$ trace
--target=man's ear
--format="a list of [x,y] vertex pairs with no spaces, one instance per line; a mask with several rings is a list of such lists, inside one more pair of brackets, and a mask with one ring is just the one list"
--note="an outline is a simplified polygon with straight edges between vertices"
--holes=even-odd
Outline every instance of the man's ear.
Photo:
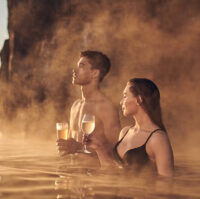
[[100,74],[100,70],[96,69],[94,69],[92,70],[93,76],[94,79],[98,78],[99,80]]
[[142,104],[143,100],[141,96],[139,94],[137,97],[137,104],[140,105]]

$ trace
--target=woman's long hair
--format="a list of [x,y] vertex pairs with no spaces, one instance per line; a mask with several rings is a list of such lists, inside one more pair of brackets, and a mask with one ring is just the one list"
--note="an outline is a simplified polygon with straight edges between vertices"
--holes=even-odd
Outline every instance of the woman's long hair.
[[139,97],[139,95],[142,99],[141,103],[139,99],[140,98],[138,98],[138,102],[151,119],[153,123],[160,127],[162,130],[166,131],[165,127],[162,121],[162,116],[160,104],[160,93],[157,86],[150,80],[149,79],[141,78],[134,78],[130,80],[129,81],[130,85],[131,83],[130,90],[133,94],[135,97]]

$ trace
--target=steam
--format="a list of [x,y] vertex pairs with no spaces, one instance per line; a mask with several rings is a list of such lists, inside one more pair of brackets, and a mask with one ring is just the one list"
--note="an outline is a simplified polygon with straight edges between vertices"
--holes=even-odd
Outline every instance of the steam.
[[[15,32],[15,46],[19,48],[19,53],[15,48],[13,52],[13,77],[11,83],[1,83],[1,102],[4,106],[0,112],[3,118],[1,128],[8,134],[21,131],[25,134],[33,135],[38,134],[53,135],[55,122],[59,120],[68,120],[70,105],[79,95],[79,89],[71,85],[71,71],[76,65],[80,51],[88,49],[102,51],[110,57],[112,64],[111,71],[102,84],[102,90],[119,106],[122,91],[129,79],[135,77],[144,77],[152,79],[158,86],[160,90],[164,121],[173,145],[180,149],[184,146],[181,142],[187,138],[187,142],[194,143],[199,139],[198,130],[198,123],[200,110],[198,86],[200,82],[199,76],[200,26],[200,5],[198,0],[188,1],[184,0],[164,1],[166,0],[136,1],[127,0],[121,1],[88,1],[63,1],[47,7],[43,5],[39,10],[40,3],[35,4],[34,1],[21,2],[16,5],[10,0],[9,21],[9,32]],[[121,116],[122,126],[131,121]],[[41,19],[41,23],[37,22],[42,12],[47,18]],[[9,121],[12,117],[11,126],[5,121]],[[36,11],[33,16],[30,11]],[[43,129],[38,131],[38,126]],[[47,25],[42,29],[43,24]],[[26,40],[20,43],[22,39]]]

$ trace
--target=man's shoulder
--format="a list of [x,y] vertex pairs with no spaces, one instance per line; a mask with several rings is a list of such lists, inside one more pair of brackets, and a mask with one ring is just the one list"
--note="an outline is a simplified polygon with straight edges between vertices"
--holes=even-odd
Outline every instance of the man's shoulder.
[[97,109],[101,111],[116,111],[117,109],[117,108],[111,100],[106,97],[105,98],[104,96],[100,102],[95,105],[97,105]]

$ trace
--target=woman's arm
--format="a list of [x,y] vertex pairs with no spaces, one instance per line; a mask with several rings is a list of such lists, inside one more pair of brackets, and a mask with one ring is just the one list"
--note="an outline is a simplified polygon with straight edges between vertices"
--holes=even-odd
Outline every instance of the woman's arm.
[[157,132],[153,134],[150,140],[148,141],[147,146],[147,153],[148,151],[150,152],[149,157],[156,161],[155,162],[157,167],[157,171],[159,175],[170,177],[173,176],[174,165],[174,161],[172,148],[170,142],[166,133],[162,131],[157,131]]

